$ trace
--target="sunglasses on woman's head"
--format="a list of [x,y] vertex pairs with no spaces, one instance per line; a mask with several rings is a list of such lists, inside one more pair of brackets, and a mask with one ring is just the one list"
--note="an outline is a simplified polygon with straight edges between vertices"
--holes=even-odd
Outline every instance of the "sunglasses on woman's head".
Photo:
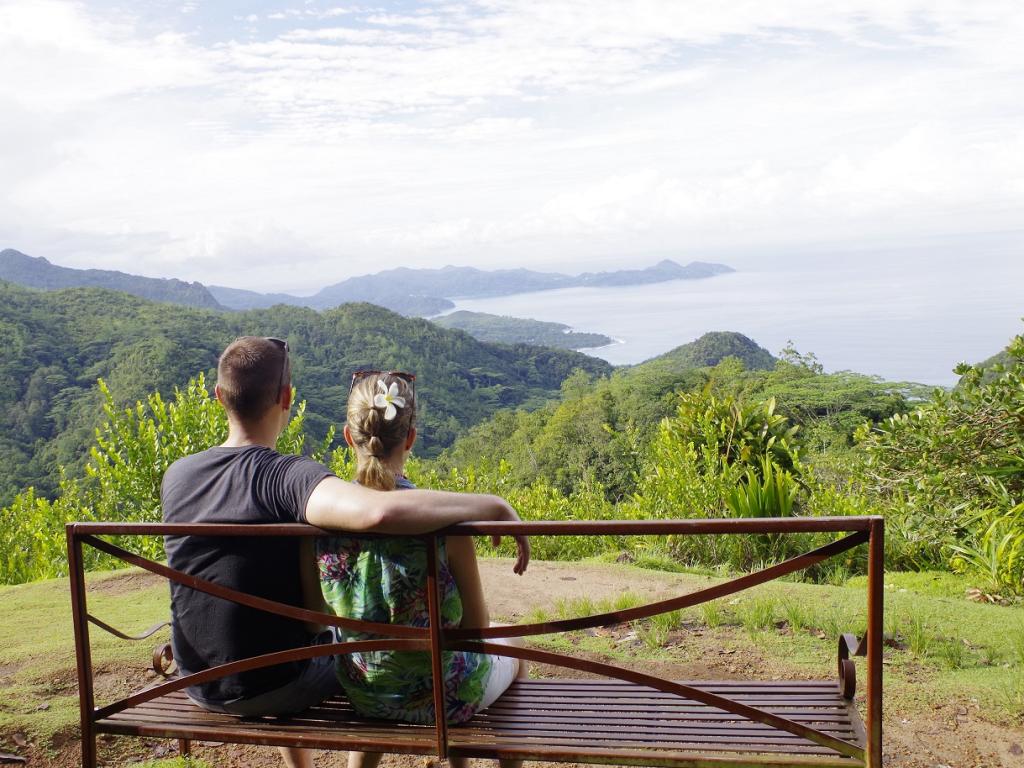
[[379,375],[384,376],[391,376],[402,379],[409,384],[414,397],[415,395],[415,382],[416,378],[415,374],[401,371],[363,370],[358,370],[353,373],[351,379],[349,392],[350,394],[358,381],[366,377]]

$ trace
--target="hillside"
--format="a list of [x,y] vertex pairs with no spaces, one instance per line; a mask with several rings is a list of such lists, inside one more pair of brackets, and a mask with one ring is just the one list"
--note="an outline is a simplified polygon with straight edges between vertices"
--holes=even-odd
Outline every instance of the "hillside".
[[209,309],[224,309],[205,287],[197,282],[188,283],[177,279],[163,279],[143,277],[116,271],[92,269],[75,269],[58,266],[41,257],[33,257],[12,249],[0,250],[0,279],[27,287],[48,290],[76,287],[100,287],[119,291],[148,300]]
[[501,343],[525,343],[574,350],[604,346],[613,343],[613,339],[602,334],[573,331],[565,324],[461,310],[432,319],[433,323],[445,328],[462,330],[481,341]]
[[96,288],[41,292],[0,282],[0,330],[6,348],[0,363],[0,506],[22,487],[32,483],[45,493],[55,489],[61,465],[77,467],[98,423],[100,397],[95,386],[97,378],[105,378],[118,402],[127,405],[155,390],[168,394],[201,371],[212,375],[220,350],[238,335],[271,335],[289,339],[299,399],[308,401],[306,424],[313,436],[323,435],[330,423],[341,424],[351,371],[363,366],[415,371],[420,398],[421,454],[430,456],[452,442],[456,435],[502,407],[534,406],[556,394],[561,383],[577,367],[600,376],[612,370],[607,363],[581,354],[524,345],[496,346],[367,304],[351,304],[321,313],[307,308],[278,306],[272,309],[230,313],[170,306]]
[[769,352],[745,335],[735,332],[709,332],[692,342],[680,346],[636,366],[633,370],[669,372],[683,372],[691,369],[715,366],[728,356],[738,358],[747,370],[768,370],[774,367],[776,360]]

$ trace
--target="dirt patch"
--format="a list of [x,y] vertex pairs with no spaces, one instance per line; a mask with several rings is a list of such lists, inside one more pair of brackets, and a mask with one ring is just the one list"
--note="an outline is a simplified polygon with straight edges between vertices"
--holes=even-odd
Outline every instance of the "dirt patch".
[[0,664],[0,679],[8,678],[18,672],[25,666],[24,662],[12,663]]
[[537,609],[551,611],[562,600],[572,601],[587,598],[594,600],[610,599],[627,592],[649,599],[661,599],[691,591],[695,585],[711,581],[705,577],[609,568],[608,566],[549,562],[531,562],[525,575],[515,576],[512,572],[512,559],[482,559],[479,564],[493,618],[509,621],[516,620]]
[[125,594],[153,587],[159,585],[166,585],[166,579],[156,574],[140,569],[136,570],[120,571],[115,574],[89,580],[88,588],[89,592],[113,595]]

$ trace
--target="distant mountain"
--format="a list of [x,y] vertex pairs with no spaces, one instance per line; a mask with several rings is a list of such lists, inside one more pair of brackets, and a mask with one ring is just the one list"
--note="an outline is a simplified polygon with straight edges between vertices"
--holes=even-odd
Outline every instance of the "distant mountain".
[[450,299],[465,298],[482,298],[570,287],[632,285],[653,283],[679,279],[699,279],[735,271],[726,265],[696,262],[683,266],[670,260],[664,260],[653,266],[643,269],[569,275],[521,269],[483,270],[472,267],[445,266],[439,269],[413,269],[404,267],[349,279],[323,289],[306,300],[309,306],[321,308],[352,300],[374,301],[374,296],[401,295]]
[[296,305],[301,305],[302,299],[293,295],[281,293],[270,293],[266,294],[248,290],[211,285],[206,288],[214,298],[225,308],[243,310],[268,308],[277,304]]
[[483,298],[570,287],[598,287],[648,284],[681,279],[700,279],[735,271],[726,265],[694,261],[684,266],[667,259],[647,268],[570,275],[521,269],[483,270],[472,267],[447,266],[439,269],[413,269],[403,267],[353,278],[325,287],[315,294],[305,297],[282,293],[267,294],[223,286],[205,286],[197,282],[187,283],[180,280],[147,278],[115,271],[90,269],[82,270],[56,266],[44,258],[29,256],[9,248],[0,253],[0,278],[24,286],[49,290],[71,287],[100,287],[122,291],[141,298],[203,308],[246,310],[267,308],[279,304],[308,307],[323,310],[354,302],[371,303],[409,317],[430,317],[452,309],[456,298]]
[[279,293],[263,294],[258,292],[219,286],[208,286],[212,296],[226,308],[243,310],[267,308],[279,304],[302,306],[322,310],[354,302],[372,303],[408,317],[420,317],[436,315],[454,307],[453,303],[447,299],[387,289],[385,286],[373,285],[367,287],[359,286],[349,289],[338,289],[324,295],[328,288],[313,296],[305,297]]
[[595,333],[573,332],[569,326],[560,323],[466,311],[462,310],[434,318],[433,322],[445,328],[462,330],[481,341],[503,343],[521,343],[576,350],[603,346],[613,343],[613,338]]
[[715,366],[727,357],[735,357],[741,360],[748,370],[766,370],[774,367],[776,360],[769,352],[745,335],[735,332],[708,332],[692,342],[680,346],[636,366],[633,370],[682,372],[689,369]]
[[90,269],[81,270],[58,266],[41,257],[32,257],[13,249],[0,250],[0,279],[27,287],[48,290],[76,287],[101,287],[120,291],[145,299],[207,309],[224,309],[205,287],[197,282],[189,283],[176,279],[165,279],[142,277],[117,271]]

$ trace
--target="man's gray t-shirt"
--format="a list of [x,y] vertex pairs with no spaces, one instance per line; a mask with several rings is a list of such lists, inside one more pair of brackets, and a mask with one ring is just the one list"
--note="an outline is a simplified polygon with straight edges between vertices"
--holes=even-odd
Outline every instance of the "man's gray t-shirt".
[[[316,485],[333,474],[322,465],[303,456],[283,455],[261,445],[232,448],[217,447],[177,460],[164,474],[161,495],[164,522],[171,523],[237,523],[244,524],[305,522],[305,504]],[[172,582],[172,642],[178,667],[186,674],[245,658],[309,645],[312,636],[301,622],[252,609]],[[170,567],[233,589],[298,607],[303,605],[300,576],[299,537],[225,537],[167,536],[164,544]],[[253,697],[293,681],[308,662],[303,661],[263,668],[222,678],[190,690],[205,700],[218,703]]]

